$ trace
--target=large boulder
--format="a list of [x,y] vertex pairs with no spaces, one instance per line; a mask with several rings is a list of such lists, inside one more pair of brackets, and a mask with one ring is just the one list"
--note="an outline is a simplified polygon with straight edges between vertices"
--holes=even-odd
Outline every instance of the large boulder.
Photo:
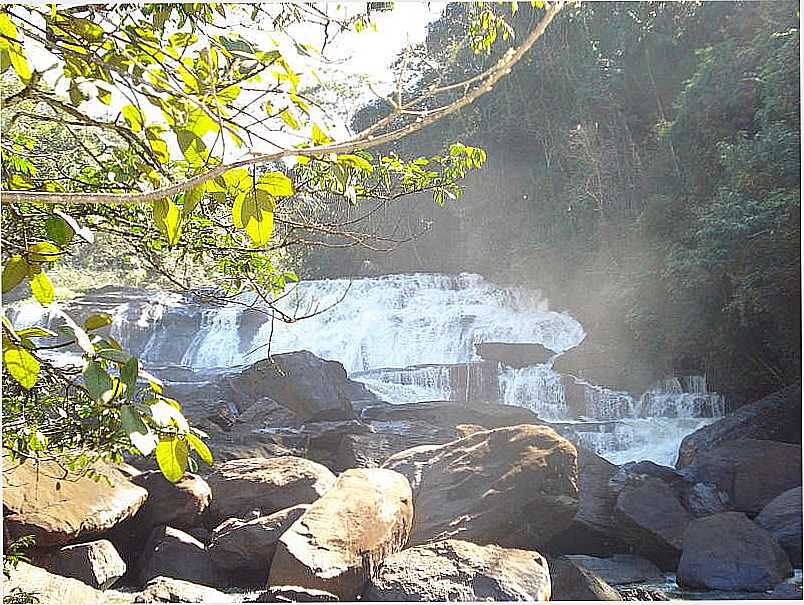
[[685,532],[689,523],[693,518],[682,506],[671,488],[659,478],[648,476],[637,476],[623,487],[618,496],[615,508],[615,515],[623,537],[638,553],[652,561],[663,570],[674,570],[680,556]]
[[4,525],[12,539],[31,534],[35,537],[37,547],[56,546],[79,540],[91,539],[134,515],[147,498],[147,491],[131,483],[124,474],[110,464],[96,463],[90,470],[101,475],[101,479],[94,479],[88,474],[71,473],[55,462],[46,461],[38,462],[33,461],[13,462],[4,457],[3,464],[3,487]]
[[771,590],[789,575],[792,569],[785,553],[770,533],[757,525],[740,512],[725,512],[694,520],[689,526],[683,542],[683,551],[677,571],[677,582],[681,587],[736,591],[760,591]]
[[648,560],[638,556],[629,554],[618,554],[603,558],[584,555],[567,555],[566,558],[578,565],[592,572],[610,585],[618,585],[662,579],[665,575],[658,567]]
[[141,592],[137,593],[133,601],[135,603],[224,603],[235,602],[234,596],[217,590],[213,588],[174,578],[160,576],[152,579],[147,583]]
[[776,496],[790,489],[800,486],[802,481],[802,457],[801,446],[773,441],[750,439],[740,439],[724,443],[712,450],[698,453],[693,464],[685,469],[685,473],[696,480],[713,483],[721,490],[727,493],[732,509],[754,516]]
[[451,401],[434,401],[431,402],[373,406],[367,407],[361,414],[361,419],[378,428],[378,423],[394,423],[423,422],[442,429],[454,430],[457,425],[466,424],[475,424],[491,429],[520,424],[542,424],[534,411],[522,407],[490,403],[477,404],[473,403],[458,403]]
[[766,505],[755,519],[757,524],[771,533],[786,552],[792,564],[796,567],[802,567],[802,488],[798,487],[787,491],[779,495]]
[[569,525],[577,510],[577,455],[574,446],[548,427],[533,425],[518,425],[474,433],[467,437],[439,446],[422,446],[390,457],[383,467],[402,472],[410,480],[414,491],[415,519],[409,544],[417,545],[436,540],[459,538],[479,544],[498,544],[502,546],[535,548],[548,542],[551,537]]
[[293,411],[300,420],[305,421],[315,418],[324,419],[344,419],[354,417],[352,401],[377,401],[376,397],[361,383],[347,379],[346,369],[338,362],[321,359],[310,352],[302,351],[272,355],[270,359],[262,360],[226,380],[238,400],[247,401],[268,396],[281,405]]
[[139,567],[140,583],[145,584],[160,575],[214,587],[226,585],[226,578],[214,566],[204,545],[191,535],[175,528],[161,526],[154,529],[148,539],[141,555]]
[[147,532],[159,525],[167,525],[180,529],[192,528],[201,525],[202,516],[209,505],[212,495],[211,490],[207,482],[198,475],[187,473],[176,483],[169,482],[160,471],[146,471],[130,480],[148,491],[148,499],[138,512],[134,522]]
[[622,601],[621,594],[593,572],[564,557],[557,557],[549,560],[549,564],[552,589],[551,601]]
[[551,583],[547,562],[538,552],[504,548],[494,545],[481,546],[458,540],[445,540],[406,549],[387,558],[369,583],[363,597],[367,602],[390,601],[444,602],[453,601],[544,601],[551,599]]
[[335,484],[335,477],[330,470],[320,464],[305,459],[292,456],[283,456],[272,458],[256,458],[232,460],[219,465],[207,479],[213,494],[213,499],[209,511],[210,522],[215,526],[229,518],[250,518],[269,515],[298,504],[311,503],[327,492]]
[[64,577],[51,573],[44,569],[20,561],[16,566],[10,570],[10,575],[3,583],[3,597],[5,602],[29,602],[22,600],[11,600],[22,598],[22,593],[33,594],[38,603],[55,604],[59,603],[80,604],[106,603],[107,599],[104,593],[76,579]]
[[90,542],[65,546],[48,557],[47,568],[55,574],[76,579],[101,591],[111,587],[126,573],[127,567],[115,548],[109,540],[98,540]]
[[278,541],[282,534],[308,509],[310,505],[303,504],[279,511],[269,516],[259,517],[249,521],[230,519],[214,529],[208,549],[209,554],[213,562],[218,568],[227,572],[238,585],[251,584],[265,584]]
[[777,441],[801,445],[802,396],[800,382],[764,398],[754,403],[742,406],[733,413],[686,436],[681,443],[676,468],[682,468],[693,463],[699,454],[706,452],[728,441],[745,438]]
[[337,596],[342,600],[355,600],[363,591],[366,580],[371,577],[385,557],[401,549],[408,539],[413,517],[413,505],[410,485],[403,475],[386,469],[351,469],[340,475],[334,487],[316,502],[280,537],[270,570],[269,585],[297,586],[325,591]]

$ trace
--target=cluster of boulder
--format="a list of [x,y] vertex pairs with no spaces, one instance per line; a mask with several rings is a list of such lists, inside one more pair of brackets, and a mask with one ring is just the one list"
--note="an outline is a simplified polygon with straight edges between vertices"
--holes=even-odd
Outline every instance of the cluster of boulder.
[[[345,376],[342,367],[302,352],[276,356],[278,366],[258,365],[215,382],[193,395],[192,420],[208,429],[217,463],[204,477],[190,473],[173,485],[156,470],[96,463],[90,476],[73,476],[53,462],[7,464],[4,469],[5,540],[32,534],[37,539],[31,565],[20,563],[7,586],[45,593],[44,602],[106,602],[111,588],[127,587],[115,597],[132,602],[226,602],[236,599],[232,592],[256,591],[256,602],[334,601],[643,600],[663,597],[633,585],[675,573],[683,588],[752,592],[758,598],[789,594],[791,566],[802,566],[800,385],[756,404],[762,414],[748,408],[685,439],[676,469],[645,462],[617,466],[572,443],[526,409],[497,405],[472,406],[445,402],[385,406]],[[798,436],[766,421],[771,414],[798,416]]]

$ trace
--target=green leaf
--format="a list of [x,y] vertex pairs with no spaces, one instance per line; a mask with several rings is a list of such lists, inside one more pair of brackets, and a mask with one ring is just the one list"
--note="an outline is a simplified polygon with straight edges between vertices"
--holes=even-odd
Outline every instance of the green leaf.
[[49,242],[38,242],[29,247],[29,257],[31,261],[39,263],[46,262],[54,262],[58,260],[62,253],[62,251],[55,245]]
[[213,463],[213,458],[211,452],[199,437],[190,432],[186,436],[187,442],[205,463],[211,466]]
[[35,299],[44,306],[51,304],[54,300],[55,292],[54,288],[50,280],[44,271],[40,271],[30,276],[30,286]]
[[153,433],[145,424],[142,419],[139,411],[133,405],[122,405],[120,411],[121,425],[123,429],[128,435],[133,445],[144,455],[149,455],[157,445],[157,441],[156,437]]
[[86,318],[83,324],[85,330],[90,331],[112,324],[112,316],[107,313],[97,313]]
[[161,135],[164,129],[160,124],[146,127],[145,132],[148,142],[156,157],[160,162],[165,163],[169,162],[170,158],[169,150],[166,142],[162,139]]
[[185,441],[175,436],[169,437],[162,437],[156,447],[155,453],[157,462],[165,478],[174,483],[178,482],[183,476],[187,467],[189,450]]
[[153,202],[154,221],[157,228],[165,237],[171,246],[176,245],[180,238],[182,232],[181,217],[181,213],[177,205],[170,200],[162,199]]
[[72,217],[60,210],[55,210],[53,214],[63,219],[72,230],[80,237],[89,243],[94,243],[94,234],[89,228],[80,226],[76,220]]
[[6,371],[25,389],[31,389],[36,382],[40,371],[40,363],[31,353],[24,348],[16,345],[12,345],[3,349],[3,360]]
[[21,338],[51,337],[57,336],[57,333],[42,327],[31,327],[22,329],[17,332],[17,335]]
[[293,181],[284,174],[280,172],[269,172],[261,175],[257,181],[256,188],[261,190],[274,197],[292,196],[294,193]]
[[45,229],[48,237],[62,246],[68,245],[72,240],[75,234],[75,232],[64,219],[56,215],[50,215],[45,222]]
[[187,191],[184,196],[184,200],[182,208],[182,217],[187,217],[193,212],[203,197],[205,189],[205,184],[202,184]]
[[106,403],[111,400],[114,394],[112,379],[97,361],[89,361],[83,372],[83,375],[85,387],[91,398],[97,402]]
[[126,363],[131,357],[128,353],[119,350],[113,349],[103,349],[97,352],[97,354],[99,357],[118,363]]
[[29,270],[29,266],[26,260],[21,255],[13,255],[7,262],[2,273],[2,292],[5,293],[14,289],[24,278],[28,276]]
[[278,115],[283,121],[289,127],[294,130],[298,130],[300,126],[298,122],[291,112],[287,109],[283,109]]
[[359,156],[350,154],[337,155],[337,163],[346,166],[355,168],[369,172],[373,172],[373,167],[371,163],[365,159]]
[[135,357],[130,357],[120,370],[120,379],[126,386],[127,399],[131,399],[135,390],[139,371],[139,360]]
[[132,131],[136,133],[142,131],[144,124],[144,117],[138,108],[132,104],[126,104],[121,110],[122,115],[129,125]]
[[236,227],[245,230],[255,247],[262,247],[269,241],[273,231],[273,218],[274,202],[272,197],[263,190],[259,189],[237,196],[233,206],[233,221]]

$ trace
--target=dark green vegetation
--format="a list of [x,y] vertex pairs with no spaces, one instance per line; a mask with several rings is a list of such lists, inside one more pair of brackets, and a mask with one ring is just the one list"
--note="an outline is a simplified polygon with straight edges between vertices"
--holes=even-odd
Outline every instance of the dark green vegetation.
[[[420,270],[477,271],[499,281],[540,287],[555,308],[566,308],[582,321],[591,341],[604,345],[618,364],[648,363],[658,371],[706,371],[711,386],[735,396],[734,402],[767,393],[800,377],[800,165],[799,6],[793,2],[593,3],[566,8],[549,28],[541,44],[494,91],[454,117],[395,146],[396,151],[429,153],[454,136],[488,151],[488,164],[468,180],[462,201],[434,211],[419,204],[416,219],[432,220],[431,233],[390,256],[371,256],[352,250],[337,270],[356,274],[370,257],[376,272]],[[422,87],[454,73],[465,74],[489,60],[462,43],[466,8],[454,5],[431,29],[424,51],[407,59],[412,72],[423,72]],[[532,25],[532,15],[520,11],[512,17],[517,38]],[[386,110],[378,104],[362,109],[356,123],[369,122]],[[440,48],[438,66],[420,59]],[[332,257],[328,255],[325,272],[333,273]]]

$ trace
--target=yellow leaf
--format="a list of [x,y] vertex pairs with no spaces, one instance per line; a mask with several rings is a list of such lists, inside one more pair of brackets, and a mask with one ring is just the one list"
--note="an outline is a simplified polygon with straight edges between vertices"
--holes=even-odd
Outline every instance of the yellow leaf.
[[153,202],[154,221],[157,228],[165,237],[168,241],[169,245],[173,246],[178,243],[182,232],[182,227],[181,223],[182,215],[177,205],[170,200],[164,199]]
[[31,290],[36,300],[44,306],[46,306],[53,302],[55,293],[54,288],[50,280],[47,276],[45,272],[40,270],[39,272],[31,275]]
[[3,349],[3,360],[5,368],[18,383],[26,389],[32,388],[36,382],[40,369],[40,363],[33,355],[24,348],[16,345],[12,345]]

